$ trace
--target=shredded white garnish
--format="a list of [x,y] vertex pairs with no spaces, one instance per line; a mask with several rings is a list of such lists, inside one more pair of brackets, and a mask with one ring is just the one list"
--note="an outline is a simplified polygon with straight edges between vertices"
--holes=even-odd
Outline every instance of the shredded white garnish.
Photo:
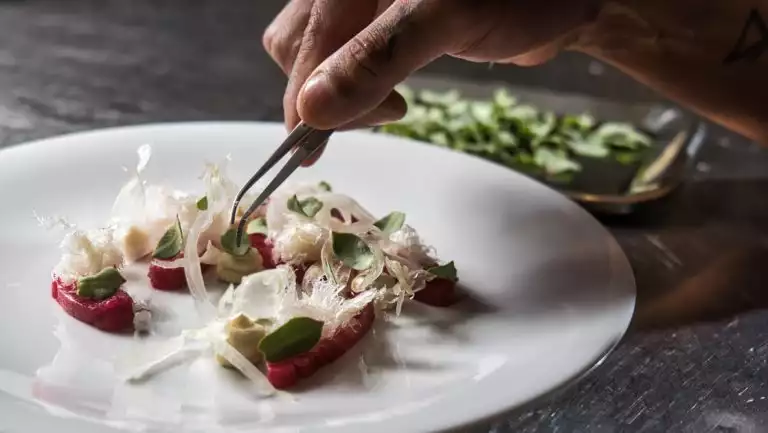
[[206,322],[213,320],[215,316],[215,308],[208,298],[207,292],[200,265],[201,260],[198,256],[199,239],[203,233],[215,233],[219,237],[226,231],[228,227],[226,214],[237,192],[235,185],[226,177],[225,173],[227,160],[220,165],[208,164],[202,177],[206,187],[206,194],[208,205],[207,210],[198,212],[197,216],[187,232],[184,250],[184,266],[187,283],[190,292],[195,299],[195,304],[202,319]]
[[421,266],[428,266],[437,262],[434,256],[435,252],[433,247],[424,244],[418,233],[409,225],[405,224],[402,228],[390,234],[389,241],[385,247],[385,252],[407,259],[412,263]]
[[329,231],[312,222],[290,216],[286,219],[287,223],[282,230],[276,233],[272,240],[273,244],[273,253],[280,261],[288,263],[298,263],[315,262],[320,260],[321,252],[323,244],[329,235]]
[[377,293],[371,289],[351,299],[347,299],[340,294],[346,288],[323,279],[319,279],[314,282],[311,294],[300,296],[298,291],[285,291],[283,296],[280,300],[276,315],[276,323],[282,324],[294,317],[309,317],[324,322],[323,332],[332,334],[337,329],[353,318],[367,305],[376,299]]
[[108,267],[120,267],[123,263],[123,255],[115,240],[113,228],[107,228],[87,231],[75,230],[66,234],[60,246],[63,253],[59,262],[54,268],[53,273],[66,284],[71,283],[81,277],[93,275]]

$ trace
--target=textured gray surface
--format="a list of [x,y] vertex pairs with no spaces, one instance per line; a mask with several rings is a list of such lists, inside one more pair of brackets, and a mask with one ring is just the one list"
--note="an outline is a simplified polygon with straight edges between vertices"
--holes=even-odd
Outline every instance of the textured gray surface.
[[[513,415],[491,428],[495,432],[768,432],[768,371],[766,367],[768,316],[759,311],[768,303],[768,152],[754,144],[715,128],[688,183],[673,196],[626,219],[604,219],[631,259],[639,284],[639,301],[633,330],[614,354],[587,379],[535,409]],[[260,34],[282,2],[270,0],[188,0],[184,1],[74,0],[0,1],[0,144],[9,145],[66,132],[116,125],[173,120],[226,119],[280,120],[283,77],[261,49]],[[477,81],[495,81],[612,98],[627,103],[656,100],[655,94],[615,72],[580,56],[567,55],[541,68],[521,69],[468,64],[442,59],[427,71]]]

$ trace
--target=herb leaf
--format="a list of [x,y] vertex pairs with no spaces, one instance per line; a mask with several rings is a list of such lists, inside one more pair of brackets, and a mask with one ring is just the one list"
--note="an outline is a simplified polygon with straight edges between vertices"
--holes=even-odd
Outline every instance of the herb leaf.
[[172,259],[180,253],[183,247],[183,235],[180,221],[177,216],[176,221],[172,226],[168,228],[164,235],[160,239],[153,253],[153,258],[164,260]]
[[452,261],[443,265],[432,267],[426,270],[439,278],[450,280],[453,281],[457,281],[457,271],[453,261]]
[[366,242],[358,236],[348,233],[340,233],[332,232],[332,245],[334,254],[347,266],[358,271],[368,269],[373,264],[374,258],[373,252]]
[[208,208],[208,200],[207,196],[204,196],[198,200],[196,204],[197,209],[201,211],[206,211]]
[[295,194],[288,201],[287,205],[288,209],[301,215],[312,218],[318,213],[323,206],[323,203],[319,200],[313,197],[309,197],[303,200],[299,200]]
[[375,226],[380,229],[383,233],[388,235],[400,229],[404,225],[405,219],[405,214],[401,212],[393,212],[379,220],[374,223],[374,227]]
[[232,227],[221,236],[221,246],[224,251],[236,257],[246,255],[251,248],[249,240],[246,233],[243,234],[240,240],[240,244],[238,247],[237,231],[237,227]]
[[117,291],[120,286],[127,281],[116,268],[109,267],[104,269],[95,275],[79,278],[77,282],[77,294],[82,297],[98,300],[102,300],[113,296]]
[[330,192],[332,191],[332,187],[331,186],[328,182],[324,181],[320,181],[318,185],[320,189],[324,190],[325,191]]
[[265,217],[259,217],[249,222],[246,228],[246,233],[250,235],[251,234],[261,234],[268,235],[268,229]]
[[263,354],[265,359],[269,362],[278,362],[309,351],[314,347],[321,338],[322,330],[324,323],[307,317],[296,317],[291,319],[283,325],[264,337],[259,344],[259,349]]

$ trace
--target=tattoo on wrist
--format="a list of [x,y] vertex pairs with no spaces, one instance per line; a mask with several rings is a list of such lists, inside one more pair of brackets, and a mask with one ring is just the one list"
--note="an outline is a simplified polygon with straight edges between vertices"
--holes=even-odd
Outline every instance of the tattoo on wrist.
[[752,9],[749,14],[740,34],[733,48],[722,62],[727,65],[742,61],[751,62],[755,62],[763,55],[768,52],[768,25],[757,9]]

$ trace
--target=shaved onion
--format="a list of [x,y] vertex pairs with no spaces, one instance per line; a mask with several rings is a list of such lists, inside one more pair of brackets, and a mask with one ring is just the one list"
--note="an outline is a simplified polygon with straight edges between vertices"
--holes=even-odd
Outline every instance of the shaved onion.
[[434,265],[438,262],[434,257],[435,251],[433,247],[424,244],[421,238],[416,231],[410,226],[406,224],[401,229],[390,234],[388,241],[384,243],[385,252],[407,259],[411,264],[411,268]]
[[315,281],[310,294],[301,296],[295,291],[286,291],[281,299],[276,316],[278,325],[282,324],[295,317],[307,317],[324,322],[323,334],[332,334],[339,327],[345,324],[354,317],[367,305],[376,299],[377,293],[371,289],[351,299],[344,298],[341,294],[345,287],[321,279]]
[[284,226],[282,230],[273,239],[273,249],[275,257],[281,261],[287,263],[297,263],[314,262],[320,260],[322,247],[324,242],[329,236],[329,232],[313,222],[304,220],[297,218],[290,218],[289,223]]
[[370,267],[366,270],[360,273],[364,280],[360,282],[360,287],[366,288],[372,285],[379,277],[382,273],[385,267],[385,263],[383,251],[377,243],[366,239],[366,243],[373,253],[373,261]]
[[257,386],[257,389],[262,396],[270,396],[275,394],[276,390],[268,380],[265,375],[246,358],[223,338],[219,338],[214,343],[214,350],[238,370],[247,378]]
[[223,252],[216,247],[212,241],[208,241],[207,245],[205,249],[204,253],[200,258],[200,262],[204,264],[211,265],[215,265],[217,264],[222,253]]
[[[226,212],[237,191],[233,183],[225,177],[226,160],[220,165],[207,164],[203,177],[206,187],[206,197],[209,205],[206,210],[200,211],[189,229],[185,240],[184,253],[184,271],[190,292],[194,298],[196,307],[203,320],[207,322],[213,320],[216,315],[216,309],[209,299],[203,277],[198,254],[198,242],[200,237],[214,222],[221,214]],[[226,224],[222,229],[221,234],[227,229]]]
[[151,253],[154,247],[170,225],[178,218],[184,231],[189,227],[197,214],[196,199],[186,193],[159,185],[151,185],[143,177],[143,172],[146,168],[151,157],[151,149],[149,145],[143,145],[138,149],[139,161],[133,173],[133,177],[122,187],[115,200],[112,207],[112,222],[117,229],[117,238],[122,242],[121,246],[127,262],[133,262]]

